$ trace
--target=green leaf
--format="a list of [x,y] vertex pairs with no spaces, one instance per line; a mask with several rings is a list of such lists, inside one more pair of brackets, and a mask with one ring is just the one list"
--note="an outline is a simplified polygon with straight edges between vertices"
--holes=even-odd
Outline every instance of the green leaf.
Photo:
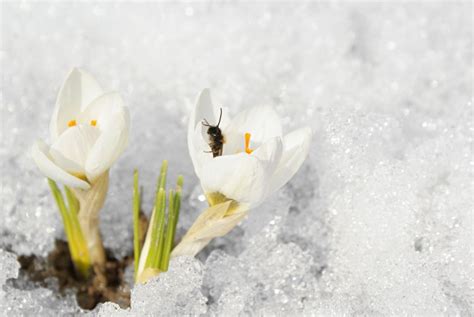
[[171,189],[169,199],[168,217],[166,233],[166,238],[164,243],[164,247],[160,269],[162,271],[167,271],[169,266],[170,256],[174,241],[175,237],[177,224],[178,222],[180,209],[181,199],[181,192],[184,180],[183,176],[180,175],[177,180],[176,193],[174,193]]
[[136,278],[139,281],[146,280],[144,272],[155,272],[154,274],[168,270],[171,251],[173,247],[177,224],[178,220],[181,201],[181,193],[183,182],[183,177],[179,176],[177,180],[176,190],[170,190],[168,193],[168,201],[167,203],[166,182],[168,163],[165,159],[162,164],[156,187],[155,202],[147,234],[147,243],[146,241],[147,250],[141,251],[149,253],[142,257],[146,264],[137,266],[142,270]]
[[183,186],[184,181],[184,177],[181,175],[179,175],[177,181],[176,191],[181,191]]
[[68,202],[69,210],[73,213],[77,215],[79,211],[80,205],[79,207],[79,202],[69,187],[65,186],[66,195]]
[[168,166],[168,161],[166,160],[165,159],[162,163],[162,164],[159,177],[157,184],[157,191],[158,193],[159,189],[165,189],[166,183],[167,170]]
[[76,254],[75,256],[77,264],[85,277],[87,277],[91,265],[91,261],[89,255],[88,245],[86,240],[84,236],[79,222],[78,215],[80,206],[79,202],[69,187],[65,186],[66,196],[68,201],[69,209],[69,213],[68,213],[71,230],[71,238],[74,242],[76,247]]
[[179,218],[179,217],[181,202],[182,189],[184,181],[184,178],[181,174],[178,178],[177,183],[176,194],[174,198],[175,199],[174,206],[176,215],[174,219],[174,223],[175,222],[173,225],[175,229]]
[[79,205],[79,203],[74,195],[68,187],[65,187],[67,197],[69,206],[69,211],[66,206],[62,194],[54,180],[48,179],[48,182],[62,217],[65,231],[72,260],[77,273],[81,275],[82,277],[87,278],[89,274],[91,265],[87,244],[82,233],[77,216]]
[[133,220],[134,242],[134,266],[135,278],[138,271],[138,268],[141,250],[140,247],[140,221],[139,217],[140,209],[140,197],[138,171],[136,170],[134,171],[133,192]]
[[153,221],[151,226],[152,234],[150,249],[147,259],[145,267],[158,268],[161,262],[161,258],[164,244],[165,224],[166,200],[166,191],[165,191],[168,162],[167,160],[163,160],[162,164],[159,177],[157,183],[157,192],[155,202],[155,206],[152,217]]
[[159,221],[157,239],[157,243],[156,254],[153,260],[153,268],[159,268],[163,251],[164,244],[165,226],[166,201],[166,192],[164,189],[162,193],[162,197],[160,200],[160,204],[161,202],[160,208],[161,212],[157,215],[159,215]]
[[159,265],[160,271],[168,271],[169,258],[174,238],[174,230],[173,226],[175,214],[174,201],[175,195],[173,190],[169,190],[169,197],[168,216],[167,220],[166,231],[163,244],[163,250],[160,263]]
[[152,220],[151,226],[149,230],[152,230],[151,234],[150,249],[147,258],[145,268],[149,267],[152,268],[158,268],[159,258],[161,255],[162,250],[159,249],[159,244],[160,238],[162,239],[164,232],[165,209],[166,203],[166,193],[164,189],[160,188],[157,193],[155,201],[155,207],[152,216]]

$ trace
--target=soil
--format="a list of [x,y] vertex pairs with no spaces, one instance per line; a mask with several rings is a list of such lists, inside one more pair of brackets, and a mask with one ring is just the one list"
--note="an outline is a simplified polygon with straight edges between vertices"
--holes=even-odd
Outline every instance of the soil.
[[[76,299],[80,307],[84,309],[91,310],[95,308],[99,303],[110,301],[119,304],[121,308],[126,308],[130,307],[130,289],[131,285],[125,281],[125,271],[126,267],[133,263],[133,255],[127,256],[121,259],[116,259],[110,250],[106,249],[106,253],[107,261],[105,265],[105,270],[101,270],[94,268],[87,280],[76,274],[73,263],[71,259],[67,242],[62,240],[56,240],[54,249],[50,252],[46,258],[33,255],[21,255],[17,258],[21,266],[20,275],[26,275],[26,278],[42,286],[51,288],[49,280],[54,277],[58,282],[59,290],[60,295],[65,295],[66,291],[73,290],[76,295]],[[140,210],[140,235],[139,237],[140,245],[143,246],[149,222],[147,216]]]
[[130,289],[124,278],[125,269],[129,264],[133,262],[133,258],[128,256],[119,260],[113,257],[110,251],[106,250],[107,256],[107,261],[105,267],[105,272],[100,272],[95,268],[89,279],[85,280],[80,278],[75,272],[73,264],[71,260],[67,242],[56,239],[55,249],[44,258],[33,255],[26,256],[22,255],[18,257],[21,267],[21,273],[25,273],[31,281],[39,283],[41,286],[48,287],[47,281],[52,277],[57,279],[59,287],[59,292],[64,295],[66,290],[71,289],[75,290],[77,302],[82,309],[92,309],[102,302],[111,301],[119,304],[122,308],[126,308],[130,306]]

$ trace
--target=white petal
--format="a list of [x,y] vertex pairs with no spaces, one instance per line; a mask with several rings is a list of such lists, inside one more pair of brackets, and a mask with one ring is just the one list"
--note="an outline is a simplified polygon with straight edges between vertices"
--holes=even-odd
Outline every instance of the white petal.
[[78,68],[74,68],[67,77],[60,90],[58,95],[54,112],[50,124],[50,131],[52,140],[55,141],[60,134],[68,128],[68,122],[71,120],[77,120],[80,113],[83,108],[103,93],[102,89],[95,79],[89,74]]
[[63,133],[59,137],[56,142],[52,145],[49,153],[56,164],[57,164],[63,169],[71,173],[85,175],[85,165],[89,153],[100,134],[100,131],[94,127],[86,125],[78,125],[69,128]]
[[193,123],[195,128],[199,124],[205,119],[211,125],[217,125],[219,117],[219,109],[213,105],[211,98],[210,91],[207,87],[199,95],[196,103],[195,112]]
[[188,150],[197,175],[200,177],[200,172],[202,168],[203,161],[210,155],[203,152],[209,150],[209,149],[201,134],[202,128],[202,122],[205,118],[210,124],[216,124],[216,110],[213,105],[210,94],[210,90],[206,88],[198,95],[195,106],[191,113],[188,126]]
[[198,126],[193,134],[188,135],[188,147],[193,164],[196,174],[200,179],[201,175],[201,171],[204,164],[208,161],[213,159],[212,153],[209,153],[210,149],[208,143],[202,138],[201,131],[200,127]]
[[201,185],[206,193],[211,193],[218,192],[226,196],[239,202],[245,203],[252,205],[261,201],[265,195],[265,174],[266,176],[265,165],[256,157],[243,153],[233,155],[217,157],[209,161],[203,166],[201,178]]
[[283,150],[283,146],[281,137],[275,137],[268,140],[249,155],[254,156],[259,159],[262,163],[266,165],[266,169],[269,173],[273,174],[277,168],[280,162],[282,156]]
[[255,150],[250,155],[254,156],[259,159],[259,160],[264,167],[265,175],[264,177],[265,181],[264,192],[265,190],[264,196],[261,200],[255,203],[253,207],[257,204],[261,203],[271,192],[269,187],[267,184],[271,179],[276,170],[279,165],[282,156],[283,150],[283,146],[282,141],[280,137],[276,137],[269,140]]
[[45,176],[55,181],[74,188],[80,188],[86,190],[90,188],[90,185],[86,182],[68,173],[55,164],[48,156],[49,148],[43,141],[39,140],[33,145],[32,151],[32,155],[33,159],[40,170]]
[[299,169],[306,158],[308,154],[312,133],[311,128],[305,127],[294,131],[286,135],[283,139],[283,152],[282,157],[269,183],[269,193],[276,191],[289,181]]
[[120,110],[111,115],[109,119],[115,125],[109,127],[103,131],[89,152],[85,167],[87,177],[92,182],[104,172],[108,170],[119,157],[125,149],[128,144],[130,121],[128,109],[122,106]]
[[246,133],[252,133],[252,139],[260,143],[264,142],[264,141],[273,137],[282,137],[282,129],[280,119],[278,115],[272,107],[266,106],[256,107],[247,109],[237,114],[228,127],[227,130],[232,133],[238,133],[242,135]]
[[282,129],[280,119],[277,113],[271,107],[265,106],[263,107],[258,107],[250,108],[239,113],[224,130],[224,133],[226,140],[224,147],[224,154],[232,154],[243,151],[245,146],[244,137],[246,133],[251,133],[251,144],[255,144],[258,146],[270,138],[282,136]]
[[80,120],[83,124],[91,124],[91,121],[95,121],[96,127],[102,130],[109,128],[114,128],[117,123],[111,120],[113,114],[119,112],[123,112],[123,108],[125,108],[124,102],[119,93],[115,92],[110,92],[102,95],[93,100],[85,109],[81,115]]

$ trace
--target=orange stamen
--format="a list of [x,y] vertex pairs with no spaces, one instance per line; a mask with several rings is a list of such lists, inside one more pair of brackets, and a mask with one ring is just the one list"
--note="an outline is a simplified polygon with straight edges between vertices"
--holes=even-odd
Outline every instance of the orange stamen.
[[76,120],[70,120],[68,123],[68,127],[71,127],[76,126],[77,122],[76,124]]
[[97,120],[91,120],[90,123],[91,126],[96,126],[97,122]]
[[248,154],[250,154],[254,151],[249,148],[250,146],[250,142],[251,134],[249,133],[245,133],[245,152]]

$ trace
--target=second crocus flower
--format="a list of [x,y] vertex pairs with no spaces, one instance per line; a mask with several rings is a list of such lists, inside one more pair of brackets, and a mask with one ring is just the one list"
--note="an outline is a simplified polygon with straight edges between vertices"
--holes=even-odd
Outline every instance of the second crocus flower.
[[298,170],[307,156],[312,133],[310,128],[304,127],[283,136],[281,122],[279,116],[271,107],[258,107],[250,108],[238,114],[231,120],[223,116],[219,125],[223,138],[222,155],[214,157],[211,153],[210,143],[211,139],[207,133],[208,127],[206,122],[211,126],[217,126],[222,110],[212,103],[209,90],[205,89],[200,94],[195,108],[190,119],[188,131],[188,148],[197,175],[210,204],[214,204],[214,197],[225,197],[252,208],[260,204],[264,199],[284,185]]
[[221,108],[215,106],[212,102],[209,90],[205,88],[198,97],[195,108],[191,115],[188,128],[188,148],[196,173],[199,178],[210,207],[202,213],[173,252],[173,256],[182,255],[194,255],[198,252],[214,238],[225,234],[241,221],[248,211],[262,203],[266,198],[284,185],[298,171],[308,154],[312,133],[311,128],[303,127],[285,135],[283,134],[280,118],[271,107],[257,107],[246,110],[238,114],[231,121]]

